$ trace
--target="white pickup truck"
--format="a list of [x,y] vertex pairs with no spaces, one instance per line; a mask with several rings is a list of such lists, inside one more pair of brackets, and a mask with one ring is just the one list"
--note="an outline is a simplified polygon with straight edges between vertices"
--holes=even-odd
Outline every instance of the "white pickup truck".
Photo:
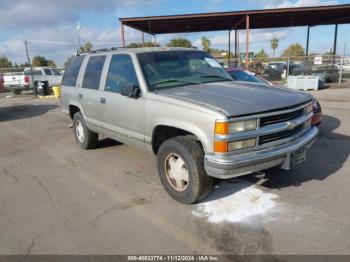
[[47,81],[50,88],[51,86],[61,85],[62,76],[55,68],[47,67],[34,67],[32,74],[30,67],[24,69],[23,73],[12,73],[4,75],[4,84],[5,88],[11,90],[15,94],[20,94],[22,90],[26,90],[33,89],[33,83],[36,88],[38,83],[43,81]]

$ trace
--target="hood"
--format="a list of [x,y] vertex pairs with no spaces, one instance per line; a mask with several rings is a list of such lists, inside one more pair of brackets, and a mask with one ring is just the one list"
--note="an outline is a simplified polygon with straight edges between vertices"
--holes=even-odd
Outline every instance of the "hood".
[[222,82],[210,83],[165,89],[157,91],[159,95],[167,96],[191,102],[223,112],[228,116],[241,116],[282,109],[310,101],[313,97],[309,94],[283,88],[269,86],[261,84],[235,81],[229,81],[227,82]]

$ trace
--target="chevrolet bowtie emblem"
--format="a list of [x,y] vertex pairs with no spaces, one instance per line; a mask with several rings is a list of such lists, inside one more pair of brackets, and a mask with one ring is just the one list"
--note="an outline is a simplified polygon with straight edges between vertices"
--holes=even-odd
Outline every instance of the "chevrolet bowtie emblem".
[[287,124],[287,129],[290,130],[294,129],[297,125],[296,123],[292,121],[288,121]]

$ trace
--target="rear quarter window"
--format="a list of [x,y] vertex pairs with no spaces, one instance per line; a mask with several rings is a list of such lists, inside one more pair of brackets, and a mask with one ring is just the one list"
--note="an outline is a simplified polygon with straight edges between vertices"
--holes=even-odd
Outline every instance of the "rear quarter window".
[[72,58],[71,59],[67,67],[63,76],[62,83],[63,86],[71,86],[75,87],[76,85],[77,80],[80,68],[82,63],[84,59],[84,56],[76,56]]

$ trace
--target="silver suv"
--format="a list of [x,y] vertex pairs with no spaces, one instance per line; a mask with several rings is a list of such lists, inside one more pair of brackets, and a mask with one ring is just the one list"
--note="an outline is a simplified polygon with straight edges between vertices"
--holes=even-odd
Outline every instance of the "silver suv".
[[235,177],[263,170],[276,166],[286,169],[305,160],[307,148],[315,141],[319,130],[311,125],[312,109],[312,97],[308,94],[260,84],[234,81],[230,76],[211,55],[205,52],[192,49],[174,48],[141,48],[139,49],[113,49],[78,55],[72,58],[63,76],[61,102],[62,110],[69,114],[74,124],[74,134],[76,142],[84,149],[95,148],[99,133],[124,143],[152,152],[157,155],[158,174],[163,185],[172,198],[184,203],[193,203],[201,199],[211,191],[214,177],[222,179]]

